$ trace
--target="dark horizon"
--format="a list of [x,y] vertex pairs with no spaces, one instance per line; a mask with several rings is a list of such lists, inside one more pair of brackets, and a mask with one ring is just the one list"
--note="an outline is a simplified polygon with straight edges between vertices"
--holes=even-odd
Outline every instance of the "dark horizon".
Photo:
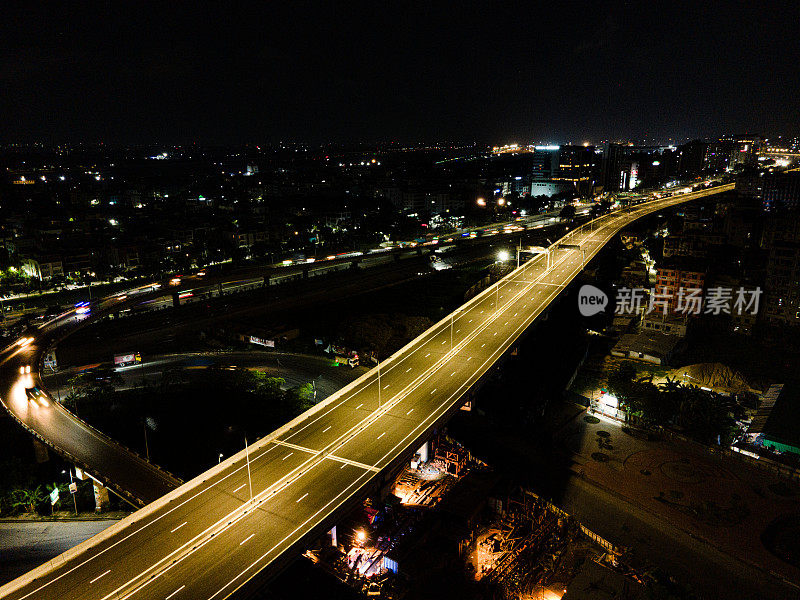
[[485,144],[598,141],[604,139],[652,140],[659,143],[726,134],[797,135],[796,106],[787,101],[799,92],[800,5],[713,3],[702,7],[668,6],[655,9],[622,3],[587,6],[582,4],[482,8],[392,7],[380,13],[370,3],[338,7],[308,2],[280,8],[262,6],[190,11],[179,6],[131,8],[40,5],[9,10],[0,26],[0,78],[5,88],[0,110],[4,116],[0,139],[7,143],[214,144],[276,143],[280,141],[428,143],[447,140]]

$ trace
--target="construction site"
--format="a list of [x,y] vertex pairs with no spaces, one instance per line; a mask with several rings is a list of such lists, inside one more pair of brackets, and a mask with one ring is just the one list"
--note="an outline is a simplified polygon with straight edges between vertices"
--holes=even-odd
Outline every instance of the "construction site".
[[640,578],[619,560],[625,552],[585,528],[568,514],[531,491],[506,482],[488,466],[443,432],[432,439],[426,452],[419,454],[399,473],[385,497],[367,499],[305,555],[320,568],[338,579],[357,596],[392,599],[441,597],[445,590],[450,597],[455,589],[465,599],[590,599],[608,596],[594,594],[600,589],[613,589],[632,599],[645,589]]

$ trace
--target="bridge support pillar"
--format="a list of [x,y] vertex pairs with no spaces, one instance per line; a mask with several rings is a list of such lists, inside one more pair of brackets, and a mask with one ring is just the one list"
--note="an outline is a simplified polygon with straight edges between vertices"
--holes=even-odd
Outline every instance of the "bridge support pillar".
[[426,441],[419,449],[417,452],[420,458],[420,463],[426,463],[429,459],[430,445],[430,441]]
[[308,267],[304,267],[302,273],[302,278],[304,279],[308,279],[309,277],[309,269]]
[[49,461],[49,452],[47,446],[46,446],[36,438],[32,438],[33,445],[35,458],[37,463],[41,464]]
[[334,548],[338,547],[337,530],[337,528],[335,524],[330,531],[329,530],[328,535],[330,539],[331,544]]
[[180,306],[180,301],[179,296],[177,292],[173,292],[172,295],[172,303],[173,307],[176,307]]
[[265,288],[269,287],[270,283],[270,278],[272,277],[268,274],[263,276],[263,285]]
[[223,287],[221,282],[217,284],[217,296],[220,297],[223,295]]
[[95,512],[99,513],[109,509],[110,501],[108,489],[95,480],[93,480],[95,503]]

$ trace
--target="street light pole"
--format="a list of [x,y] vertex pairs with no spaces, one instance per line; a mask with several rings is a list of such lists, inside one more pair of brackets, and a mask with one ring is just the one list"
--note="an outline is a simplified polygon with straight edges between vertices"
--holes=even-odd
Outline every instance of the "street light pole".
[[249,490],[250,494],[250,502],[253,499],[251,475],[249,461],[249,449],[246,436],[245,437],[246,461],[248,477]]
[[[70,492],[73,498],[75,513],[77,517],[78,514],[78,510],[77,506],[76,493],[72,492],[71,488]],[[70,481],[70,487],[71,487],[74,482],[72,473],[72,469],[70,467],[69,471]]]
[[451,345],[450,343],[451,348],[450,349],[452,353],[453,347],[453,335],[454,317],[454,313],[451,313],[450,339]]
[[143,419],[143,428],[145,445],[146,455],[148,462],[150,461],[149,452],[149,448],[147,436],[147,430],[146,419],[147,418]]

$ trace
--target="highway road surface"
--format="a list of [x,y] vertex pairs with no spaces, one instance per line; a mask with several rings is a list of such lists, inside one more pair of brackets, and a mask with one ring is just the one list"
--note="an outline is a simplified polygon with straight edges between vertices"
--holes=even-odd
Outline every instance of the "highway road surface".
[[139,507],[156,499],[179,486],[182,481],[133,453],[77,418],[58,403],[47,397],[30,400],[25,389],[42,386],[38,373],[37,358],[49,345],[57,326],[65,327],[75,323],[74,311],[70,311],[42,331],[37,339],[25,338],[0,352],[0,400],[11,415],[28,430],[92,476],[105,483],[134,506]]
[[[292,422],[57,559],[0,588],[0,596],[14,600],[115,599],[215,600],[233,595],[260,571],[271,573],[332,524],[340,514],[387,467],[406,459],[432,429],[459,408],[463,394],[479,380],[594,256],[619,230],[637,218],[678,203],[729,190],[732,184],[643,204],[607,215],[569,233],[545,254],[537,256],[451,314],[383,363]],[[32,406],[23,390],[30,376],[17,372],[29,345],[5,353],[2,360],[3,402],[16,414],[35,420],[48,436],[51,416],[58,413],[50,407]],[[557,248],[558,244],[570,244],[578,248]]]

